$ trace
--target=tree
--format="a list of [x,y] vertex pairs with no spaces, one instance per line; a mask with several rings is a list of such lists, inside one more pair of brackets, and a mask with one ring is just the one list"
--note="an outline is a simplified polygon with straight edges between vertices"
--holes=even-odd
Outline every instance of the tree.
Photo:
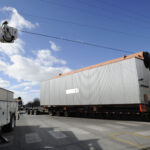
[[40,105],[40,99],[38,98],[33,98],[35,99],[31,102],[28,102],[26,105],[26,107],[39,107]]
[[35,98],[33,101],[33,107],[39,107],[40,105],[40,99],[39,98]]

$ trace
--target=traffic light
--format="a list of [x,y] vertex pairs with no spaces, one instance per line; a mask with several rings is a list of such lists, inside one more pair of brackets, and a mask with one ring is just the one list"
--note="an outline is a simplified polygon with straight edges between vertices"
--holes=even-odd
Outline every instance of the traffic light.
[[148,68],[149,68],[150,71],[150,54],[147,52],[143,52],[144,62],[145,67]]
[[13,43],[15,39],[16,40],[17,39],[17,35],[18,33],[17,29],[16,29],[12,27],[8,26],[8,22],[6,21],[4,22],[3,22],[2,26],[0,28],[0,42],[5,43]]

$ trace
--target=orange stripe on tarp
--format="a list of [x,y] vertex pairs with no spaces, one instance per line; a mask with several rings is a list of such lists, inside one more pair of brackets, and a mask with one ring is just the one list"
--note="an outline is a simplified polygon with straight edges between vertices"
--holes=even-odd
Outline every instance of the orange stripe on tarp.
[[66,73],[57,75],[50,79],[49,80],[58,78],[64,76],[72,74],[83,71],[99,67],[110,64],[114,63],[128,59],[133,58],[138,58],[142,60],[144,59],[143,54],[143,50],[142,52],[136,53],[126,56],[124,56],[120,58],[115,59],[101,63],[87,67],[73,71]]

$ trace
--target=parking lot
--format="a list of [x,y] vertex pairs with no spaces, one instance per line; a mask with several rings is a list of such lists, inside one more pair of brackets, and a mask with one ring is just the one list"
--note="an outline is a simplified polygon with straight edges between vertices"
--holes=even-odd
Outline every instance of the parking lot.
[[20,119],[17,123],[17,127],[16,127],[15,131],[2,134],[9,139],[9,143],[0,145],[0,150],[24,150],[28,149],[37,150],[43,149],[62,150],[111,150],[113,149],[118,150],[133,149],[131,150],[139,149],[146,150],[150,149],[150,123],[148,122],[127,121],[109,120],[92,119],[84,118],[58,117],[54,117],[47,115],[39,115],[37,116],[33,115],[29,115],[23,114]]

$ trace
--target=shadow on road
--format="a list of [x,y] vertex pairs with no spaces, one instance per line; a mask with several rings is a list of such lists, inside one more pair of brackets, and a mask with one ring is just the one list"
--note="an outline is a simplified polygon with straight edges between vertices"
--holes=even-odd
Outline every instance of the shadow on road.
[[81,139],[78,139],[72,131],[60,131],[59,128],[51,128],[36,126],[19,126],[17,127],[16,127],[15,131],[8,133],[3,133],[3,135],[9,139],[9,143],[7,144],[1,144],[0,146],[0,150],[45,150],[49,149],[52,150],[102,150],[98,142],[98,139],[88,139],[85,134],[83,137],[81,135]]

